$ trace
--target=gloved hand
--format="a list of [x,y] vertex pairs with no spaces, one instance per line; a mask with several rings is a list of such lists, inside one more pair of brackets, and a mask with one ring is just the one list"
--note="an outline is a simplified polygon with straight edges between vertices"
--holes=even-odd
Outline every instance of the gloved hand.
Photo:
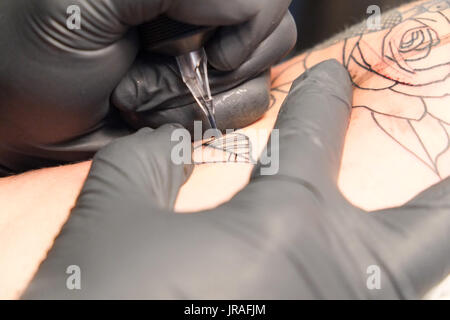
[[[267,70],[290,50],[296,39],[295,25],[287,10],[290,0],[194,0],[187,2],[183,0],[1,0],[0,8],[0,175],[89,158],[93,153],[113,139],[131,133],[117,110],[134,126],[147,125],[157,126],[174,121],[188,126],[193,120],[193,100],[181,80],[172,59],[142,54],[136,60],[139,50],[139,38],[135,27],[164,13],[173,19],[188,23],[216,26],[221,26],[216,35],[206,46],[211,64],[216,70],[211,72],[211,82],[217,98],[217,111],[218,125],[224,128],[242,127],[258,119],[269,106],[269,86]],[[69,30],[66,26],[68,6],[79,5],[81,16],[81,30]],[[247,91],[245,95],[238,94],[243,90]],[[174,113],[174,107],[181,110]]]
[[[280,142],[272,141],[271,148],[280,148],[279,174],[261,177],[258,165],[248,186],[229,202],[214,210],[186,215],[174,214],[171,209],[179,187],[189,177],[185,166],[173,164],[170,159],[172,145],[168,142],[174,126],[166,126],[153,132],[148,129],[113,143],[98,153],[75,209],[23,298],[155,298],[222,299],[387,298],[418,298],[450,272],[450,179],[424,192],[403,207],[369,213],[352,206],[338,191],[337,180],[344,140],[351,110],[352,87],[346,70],[335,61],[326,61],[308,71],[295,82],[283,106],[277,125],[280,131]],[[65,269],[72,264],[80,266],[81,290],[67,290]],[[381,290],[369,290],[366,285],[371,265],[380,267]]]

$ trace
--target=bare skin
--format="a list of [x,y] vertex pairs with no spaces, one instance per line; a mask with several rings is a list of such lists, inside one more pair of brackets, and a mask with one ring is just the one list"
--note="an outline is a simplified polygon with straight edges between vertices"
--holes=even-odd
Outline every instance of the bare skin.
[[[430,186],[450,175],[450,59],[450,1],[418,1],[394,11],[383,22],[383,29],[375,32],[362,29],[354,30],[319,49],[313,50],[272,69],[273,89],[273,105],[264,117],[251,126],[239,131],[249,137],[253,149],[251,155],[255,160],[263,149],[292,81],[310,67],[323,60],[335,58],[347,67],[354,82],[354,108],[346,142],[339,183],[343,194],[357,206],[370,210],[400,205]],[[0,298],[16,298],[27,285],[68,216],[90,167],[90,162],[70,166],[41,170],[0,180],[0,205],[2,213],[0,217]],[[196,166],[193,175],[181,190],[176,205],[178,212],[190,212],[218,206],[229,199],[247,183],[253,165],[245,161],[238,163],[212,163],[219,155],[209,147],[195,149],[194,159],[203,156],[203,164]],[[261,134],[257,139],[255,132]]]
[[21,292],[31,279],[39,264],[45,257],[46,253],[51,247],[56,236],[67,219],[84,182],[90,167],[90,161],[70,166],[40,170],[8,178],[0,179],[0,209],[0,299],[9,299],[18,298]]

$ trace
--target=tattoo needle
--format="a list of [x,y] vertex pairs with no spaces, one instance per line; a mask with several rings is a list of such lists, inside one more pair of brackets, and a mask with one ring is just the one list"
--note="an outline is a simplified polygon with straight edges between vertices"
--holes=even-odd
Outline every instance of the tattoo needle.
[[214,104],[209,83],[207,65],[207,56],[203,46],[215,31],[214,27],[197,26],[187,24],[173,20],[163,15],[152,21],[141,26],[141,35],[144,48],[149,51],[156,53],[169,55],[175,57],[183,80],[193,96],[209,123],[211,128],[220,134],[216,124]]
[[217,125],[215,119],[215,115],[214,102],[211,93],[208,76],[207,63],[207,57],[204,48],[199,49],[176,57],[177,63],[181,73],[184,82],[195,99],[197,103],[208,120],[211,128],[217,130]]

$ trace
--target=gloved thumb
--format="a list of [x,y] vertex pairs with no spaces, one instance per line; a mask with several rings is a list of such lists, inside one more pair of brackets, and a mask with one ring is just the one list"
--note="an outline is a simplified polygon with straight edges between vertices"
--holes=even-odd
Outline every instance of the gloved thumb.
[[[161,240],[150,228],[163,217],[169,219],[176,216],[171,210],[179,189],[190,174],[190,167],[175,163],[171,158],[172,149],[175,143],[171,138],[176,129],[186,130],[174,125],[166,125],[156,130],[143,129],[133,135],[119,139],[100,150],[94,158],[91,170],[75,207],[43,264],[22,298],[27,299],[34,298],[45,299],[57,297],[67,299],[109,297],[114,296],[116,288],[123,288],[131,285],[134,291],[144,277],[131,277],[142,265],[134,262],[143,257],[147,257],[146,252],[150,252],[150,259],[158,259],[158,252],[151,250],[152,242]],[[66,269],[75,264],[82,272],[82,290],[68,290]],[[145,268],[145,273],[152,269]],[[119,274],[124,276],[114,277]]]
[[178,141],[172,141],[172,134],[177,130],[186,130],[178,125],[165,125],[156,130],[145,128],[134,134],[117,140],[103,148],[95,155],[89,175],[78,201],[78,206],[99,207],[105,208],[104,204],[98,205],[98,201],[115,203],[120,198],[125,203],[133,203],[137,201],[145,201],[151,207],[156,207],[166,209],[172,209],[179,190],[191,174],[193,168],[193,164],[185,164],[172,160],[172,149]]

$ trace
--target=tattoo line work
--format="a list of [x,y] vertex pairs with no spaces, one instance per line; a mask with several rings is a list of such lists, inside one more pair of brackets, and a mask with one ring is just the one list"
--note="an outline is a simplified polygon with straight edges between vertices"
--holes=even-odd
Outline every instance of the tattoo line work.
[[[448,45],[450,41],[450,0],[430,0],[405,10],[397,9],[386,13],[382,19],[382,30],[371,31],[366,29],[366,22],[356,26],[326,42],[328,46],[323,45],[307,52],[304,58],[288,65],[273,81],[273,91],[287,94],[287,90],[294,79],[287,80],[280,84],[278,80],[292,68],[302,68],[307,71],[315,52],[342,43],[342,55],[339,59],[351,74],[355,92],[365,101],[360,105],[355,105],[354,108],[363,108],[369,111],[376,126],[385,134],[427,167],[440,178],[444,178],[438,166],[439,161],[450,149],[450,121],[448,115],[450,104],[450,49]],[[407,129],[414,139],[404,140],[392,126],[393,121],[397,125]],[[448,103],[446,109],[442,108],[443,99]],[[430,139],[428,133],[433,133],[434,139]],[[439,100],[440,106],[436,105]]]
[[214,156],[210,159],[206,159],[196,160],[194,155],[193,163],[198,165],[202,164],[213,163],[251,163],[252,147],[250,139],[247,135],[240,133],[231,133],[219,138],[212,138],[194,147],[194,150],[202,150],[207,147],[211,150],[216,150],[220,151],[219,159],[214,159]]
[[[437,100],[446,99],[450,103],[450,49],[446,45],[450,40],[450,0],[430,0],[413,7],[405,9],[395,9],[383,15],[381,30],[368,30],[365,22],[355,26],[306,53],[305,57],[286,65],[279,75],[272,80],[272,87],[270,109],[277,103],[277,94],[287,95],[294,79],[284,79],[293,68],[307,71],[313,56],[318,51],[335,45],[342,44],[341,62],[351,73],[353,84],[357,93],[365,98],[362,104],[353,105],[355,109],[364,108],[370,112],[375,125],[388,137],[408,152],[440,178],[443,178],[438,166],[439,159],[450,151],[450,120],[445,115],[446,110],[436,107]],[[197,163],[238,162],[250,162],[251,144],[250,138],[242,133],[205,142],[196,148],[213,148],[225,152],[228,156],[223,160],[217,161],[209,159]],[[408,130],[414,139],[407,141],[391,128],[392,121]],[[428,132],[440,132],[439,143],[426,138]]]

